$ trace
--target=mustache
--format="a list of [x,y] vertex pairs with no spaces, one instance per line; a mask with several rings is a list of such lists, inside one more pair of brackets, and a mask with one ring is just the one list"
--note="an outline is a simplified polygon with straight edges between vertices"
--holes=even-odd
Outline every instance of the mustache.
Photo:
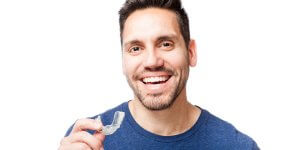
[[174,69],[168,68],[161,66],[162,67],[152,68],[146,68],[140,72],[134,75],[133,74],[133,79],[138,79],[136,80],[140,79],[140,77],[144,74],[150,73],[161,72],[165,72],[171,75],[174,75],[175,73],[176,72],[172,70]]

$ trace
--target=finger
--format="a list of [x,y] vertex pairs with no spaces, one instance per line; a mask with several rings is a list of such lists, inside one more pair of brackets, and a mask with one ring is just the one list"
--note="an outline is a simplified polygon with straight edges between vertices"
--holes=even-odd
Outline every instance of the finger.
[[86,144],[94,150],[99,150],[102,145],[102,141],[101,141],[92,135],[85,131],[83,131],[75,133],[68,137],[66,138],[67,142],[72,143],[76,143],[81,142]]
[[68,150],[92,150],[87,144],[83,143],[73,143],[70,145],[70,149]]
[[73,127],[73,128],[71,132],[72,135],[73,133],[87,130],[97,130],[97,131],[101,130],[102,126],[102,125],[101,121],[97,121],[93,119],[88,119],[84,118],[86,119],[81,119],[77,120]]
[[101,132],[98,132],[98,131],[94,133],[93,136],[103,143],[104,139],[105,139],[105,135]]
[[[61,144],[61,147],[60,145],[59,150],[92,150],[87,144],[83,143],[79,142],[81,143],[77,142],[79,143],[65,144]],[[101,150],[101,148],[99,149]]]
[[68,139],[68,137],[65,137],[61,140],[60,145],[70,144],[68,143],[70,143]]

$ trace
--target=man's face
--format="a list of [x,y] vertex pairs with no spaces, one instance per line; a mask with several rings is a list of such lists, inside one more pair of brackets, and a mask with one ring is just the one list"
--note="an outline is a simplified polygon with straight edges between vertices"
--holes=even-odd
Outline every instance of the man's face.
[[192,59],[195,60],[193,53],[189,52],[186,47],[178,25],[175,13],[168,10],[155,8],[146,8],[148,9],[138,10],[132,13],[127,19],[125,23],[122,38],[123,36],[123,41],[122,45],[123,51],[123,71],[131,88],[133,89],[135,96],[145,107],[151,110],[160,110],[165,109],[172,105],[172,104],[180,93],[185,89],[185,85],[188,78],[189,70],[189,65],[195,65],[195,61],[191,61],[188,57],[193,57]]

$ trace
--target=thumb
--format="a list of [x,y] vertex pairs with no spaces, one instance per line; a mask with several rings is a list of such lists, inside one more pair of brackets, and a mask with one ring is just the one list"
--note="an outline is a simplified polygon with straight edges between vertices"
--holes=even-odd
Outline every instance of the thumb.
[[[105,136],[101,131],[97,131],[96,129],[96,132],[92,135],[102,142],[104,141],[105,137]],[[103,127],[103,126],[100,115],[94,120],[99,123],[100,123],[102,127]]]

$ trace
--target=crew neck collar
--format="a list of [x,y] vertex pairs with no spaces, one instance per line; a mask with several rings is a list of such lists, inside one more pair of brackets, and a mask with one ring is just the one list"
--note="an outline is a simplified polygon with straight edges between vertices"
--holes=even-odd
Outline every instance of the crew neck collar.
[[148,138],[152,139],[156,141],[164,142],[168,143],[169,142],[173,142],[183,140],[187,138],[197,132],[200,127],[206,122],[208,116],[207,111],[201,108],[197,106],[200,110],[201,109],[201,113],[196,122],[191,128],[186,131],[186,132],[175,135],[169,136],[163,136],[152,133],[146,130],[139,125],[134,119],[129,109],[128,102],[129,104],[129,101],[122,104],[123,109],[126,115],[125,119],[126,119],[134,130],[140,134]]

